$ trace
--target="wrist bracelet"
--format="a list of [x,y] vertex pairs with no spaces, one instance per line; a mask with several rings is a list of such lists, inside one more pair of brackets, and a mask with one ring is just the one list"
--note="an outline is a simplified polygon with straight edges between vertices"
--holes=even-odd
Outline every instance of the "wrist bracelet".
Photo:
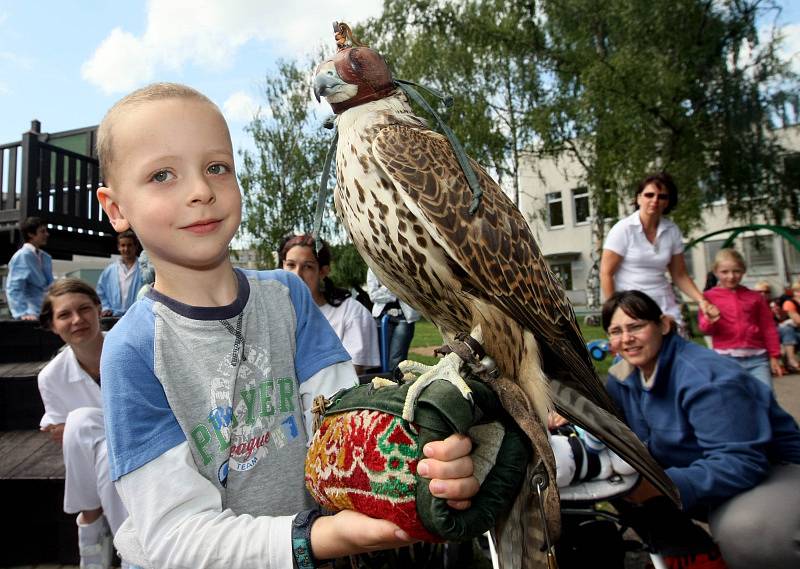
[[317,569],[318,566],[313,556],[311,545],[311,528],[314,521],[323,514],[319,509],[314,509],[301,512],[296,515],[292,523],[292,532],[291,534],[293,554],[295,565],[298,569]]

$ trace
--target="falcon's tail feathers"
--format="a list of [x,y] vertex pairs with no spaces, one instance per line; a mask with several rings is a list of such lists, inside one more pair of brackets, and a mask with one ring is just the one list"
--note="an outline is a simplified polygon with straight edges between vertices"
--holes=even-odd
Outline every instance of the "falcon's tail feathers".
[[607,411],[601,408],[573,389],[554,378],[550,384],[553,401],[558,412],[570,421],[580,426],[601,440],[612,450],[643,475],[657,488],[680,508],[681,502],[677,489],[661,467],[650,454],[646,447],[626,425]]

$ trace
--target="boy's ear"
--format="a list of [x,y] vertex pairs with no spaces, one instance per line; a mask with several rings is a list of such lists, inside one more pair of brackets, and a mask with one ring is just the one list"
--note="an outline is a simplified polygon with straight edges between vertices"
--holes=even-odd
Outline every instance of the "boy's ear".
[[112,191],[108,187],[102,186],[97,189],[97,198],[109,219],[112,226],[118,234],[130,228],[130,224],[121,211],[118,203],[114,200]]

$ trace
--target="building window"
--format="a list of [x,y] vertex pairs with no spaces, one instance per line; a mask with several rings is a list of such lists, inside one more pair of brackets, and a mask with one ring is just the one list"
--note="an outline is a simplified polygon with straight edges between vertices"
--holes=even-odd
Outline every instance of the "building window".
[[563,227],[564,223],[563,212],[562,197],[561,192],[546,193],[548,227],[552,228]]
[[782,240],[785,252],[785,256],[786,262],[788,268],[791,273],[800,273],[800,252],[796,249],[786,240]]
[[587,223],[590,218],[590,212],[589,193],[587,188],[583,187],[572,190],[574,218],[574,223],[577,224]]
[[572,267],[570,262],[562,262],[560,263],[554,263],[550,265],[552,272],[557,276],[565,290],[572,290]]
[[715,241],[707,241],[703,242],[705,253],[706,266],[710,272],[713,265],[717,252],[722,248],[722,244],[726,241],[722,240],[717,240]]
[[775,273],[777,270],[777,266],[774,252],[772,236],[757,236],[743,239],[745,258],[747,262],[749,272],[754,273]]
[[693,250],[684,250],[684,257],[685,263],[687,270],[687,272],[691,278],[695,279],[695,274],[694,261]]

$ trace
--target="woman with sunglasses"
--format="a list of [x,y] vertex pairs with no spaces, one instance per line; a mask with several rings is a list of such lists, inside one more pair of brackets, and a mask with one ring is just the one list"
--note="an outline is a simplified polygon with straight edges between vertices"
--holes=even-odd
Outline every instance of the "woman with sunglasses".
[[[800,431],[795,420],[779,406],[771,389],[745,372],[740,365],[673,333],[673,324],[649,296],[636,290],[614,293],[603,305],[602,322],[612,348],[622,359],[610,368],[607,388],[631,429],[646,445],[679,490],[684,512],[678,511],[646,481],[641,482],[626,499],[638,506],[622,506],[636,531],[665,557],[669,567],[745,568],[764,567],[775,569],[800,567],[800,491]],[[716,544],[690,518],[707,521]],[[720,549],[725,562],[719,560]]]
[[601,286],[604,297],[609,298],[616,290],[639,290],[645,292],[660,306],[662,311],[675,321],[682,330],[684,323],[671,285],[664,273],[668,271],[674,284],[689,297],[697,302],[701,310],[711,322],[719,318],[719,310],[706,299],[688,274],[683,253],[683,237],[677,225],[665,217],[678,204],[678,194],[675,182],[668,173],[663,172],[646,177],[638,186],[633,206],[635,210],[631,215],[622,219],[611,228],[604,243],[600,269]]

